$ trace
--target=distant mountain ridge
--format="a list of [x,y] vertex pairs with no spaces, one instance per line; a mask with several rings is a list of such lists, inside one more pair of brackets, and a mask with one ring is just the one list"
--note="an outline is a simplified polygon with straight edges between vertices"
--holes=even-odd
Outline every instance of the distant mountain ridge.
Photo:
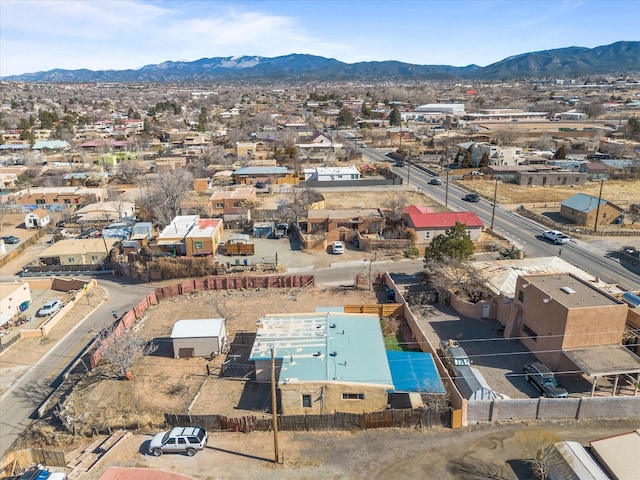
[[293,54],[271,58],[255,56],[202,58],[191,62],[183,61],[167,61],[133,70],[65,70],[61,69],[3,77],[4,81],[49,82],[187,82],[260,80],[273,81],[301,81],[322,80],[326,81],[369,80],[427,80],[464,79],[491,80],[521,78],[539,78],[553,76],[571,77],[601,74],[626,74],[640,71],[640,41],[623,41],[593,48],[571,47],[520,54],[484,67],[473,65],[458,67],[446,65],[418,65],[394,61],[364,62],[349,64],[330,58],[304,54]]

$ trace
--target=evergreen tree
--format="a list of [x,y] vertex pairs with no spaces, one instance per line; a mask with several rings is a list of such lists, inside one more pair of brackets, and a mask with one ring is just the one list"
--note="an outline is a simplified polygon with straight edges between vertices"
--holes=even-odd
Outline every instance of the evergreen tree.
[[197,131],[200,132],[205,132],[206,130],[206,126],[208,122],[208,117],[206,107],[203,106],[200,113],[198,122]]
[[399,110],[395,104],[391,111],[389,117],[389,122],[390,126],[400,126],[401,124],[401,115]]
[[564,146],[565,145],[561,145],[556,151],[553,157],[555,159],[566,159],[567,154],[566,149]]
[[425,249],[425,262],[452,260],[462,262],[470,260],[474,253],[474,244],[467,230],[466,225],[456,222],[455,226],[449,230],[444,234],[437,235]]

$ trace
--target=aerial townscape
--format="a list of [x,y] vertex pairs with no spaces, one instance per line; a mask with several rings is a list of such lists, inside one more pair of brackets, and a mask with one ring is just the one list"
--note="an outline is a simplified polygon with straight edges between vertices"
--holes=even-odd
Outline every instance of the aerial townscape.
[[[145,58],[131,45],[132,62],[146,61],[144,68],[131,68],[126,49],[113,59],[95,43],[102,65],[78,42],[76,54],[51,58],[49,46],[24,37],[22,3],[2,0],[0,88],[0,479],[65,480],[320,478],[531,479],[637,479],[640,474],[640,41],[612,41],[586,48],[557,36],[546,50],[500,50],[505,56],[460,67],[462,60],[417,62],[345,54],[349,62],[328,57],[348,37],[312,38],[328,55],[289,53],[312,43],[301,33],[294,35],[282,8],[309,9],[293,2],[220,2],[257,12],[228,13],[228,20],[260,30],[257,9],[276,8],[266,31],[241,41],[209,18],[166,27],[172,38],[201,34],[204,24],[224,30],[206,47],[225,55],[178,61],[198,55],[171,49]],[[44,16],[93,19],[102,10],[106,25],[132,26],[121,14],[109,18],[109,8],[123,6],[153,22],[183,7],[172,2],[39,2],[32,32]],[[346,17],[371,3],[352,0],[333,6]],[[446,2],[394,2],[395,8],[442,8]],[[269,30],[287,50],[257,49]],[[89,32],[92,21],[78,31],[102,44],[105,31]],[[21,63],[27,44],[43,49]],[[393,2],[378,2],[370,7],[381,15]],[[420,37],[435,51],[444,39]],[[574,8],[603,9],[607,1]],[[477,55],[490,46],[478,37]],[[475,10],[475,2],[449,2]],[[638,9],[626,14],[640,23]],[[248,55],[251,44],[264,55]],[[633,2],[608,2],[617,8]]]

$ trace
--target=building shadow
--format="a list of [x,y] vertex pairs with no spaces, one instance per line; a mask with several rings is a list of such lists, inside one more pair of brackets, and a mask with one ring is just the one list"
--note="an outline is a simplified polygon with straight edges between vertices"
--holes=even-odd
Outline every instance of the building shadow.
[[173,346],[172,341],[170,337],[157,337],[152,340],[152,343],[157,347],[150,355],[150,356],[170,358],[174,358]]
[[254,381],[245,382],[244,388],[242,392],[236,408],[243,410],[247,410],[259,412],[271,412],[271,385],[268,383],[258,383]]

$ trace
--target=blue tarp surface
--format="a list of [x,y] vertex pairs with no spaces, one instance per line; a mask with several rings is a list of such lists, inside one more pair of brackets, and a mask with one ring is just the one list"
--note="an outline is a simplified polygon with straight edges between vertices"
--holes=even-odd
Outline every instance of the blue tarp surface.
[[435,393],[444,394],[445,390],[444,386],[436,368],[432,355],[428,353],[420,352],[390,351],[386,351],[387,356],[395,392],[410,392]]

